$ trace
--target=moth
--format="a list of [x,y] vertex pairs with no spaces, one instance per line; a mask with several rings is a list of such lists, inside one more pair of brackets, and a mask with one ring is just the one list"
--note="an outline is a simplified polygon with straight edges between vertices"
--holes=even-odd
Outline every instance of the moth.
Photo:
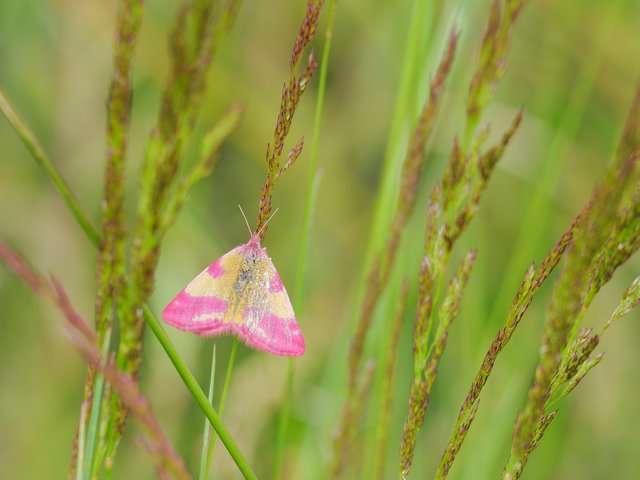
[[300,356],[305,352],[306,346],[286,290],[279,275],[260,240],[260,233],[254,233],[250,231],[250,239],[247,243],[237,246],[210,265],[197,276],[167,305],[162,314],[163,320],[178,329],[206,337],[232,334],[254,349],[281,356]]

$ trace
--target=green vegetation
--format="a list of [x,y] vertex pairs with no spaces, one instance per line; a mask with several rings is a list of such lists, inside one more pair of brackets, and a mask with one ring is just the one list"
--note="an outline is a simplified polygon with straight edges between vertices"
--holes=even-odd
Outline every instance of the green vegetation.
[[[309,0],[305,3],[186,0],[180,4],[119,0],[112,6],[53,4],[15,0],[0,5],[5,67],[0,72],[0,140],[5,147],[0,166],[0,301],[4,306],[1,360],[0,429],[13,439],[0,455],[0,478],[19,478],[97,478],[495,478],[632,478],[640,426],[631,414],[640,388],[634,381],[640,354],[634,343],[640,326],[631,320],[640,298],[637,251],[640,247],[640,41],[635,2],[622,0],[586,6],[576,0],[546,4],[516,0],[455,2],[416,0],[401,5]],[[247,238],[237,204],[256,217],[256,228],[290,292],[308,348],[303,358],[287,359],[252,351],[233,338],[205,339],[167,327],[158,318],[163,307],[202,267]],[[45,302],[33,302],[34,293],[54,306],[64,320],[58,322]]]

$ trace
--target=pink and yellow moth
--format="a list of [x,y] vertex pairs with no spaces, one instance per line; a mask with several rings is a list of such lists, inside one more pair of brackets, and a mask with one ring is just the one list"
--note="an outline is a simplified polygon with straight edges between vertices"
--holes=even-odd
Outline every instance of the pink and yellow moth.
[[233,334],[251,348],[277,355],[290,356],[300,356],[306,351],[305,342],[296,320],[292,306],[280,277],[266,251],[261,245],[259,233],[250,233],[250,240],[226,253],[198,275],[167,305],[162,314],[163,320],[176,328],[206,337]]

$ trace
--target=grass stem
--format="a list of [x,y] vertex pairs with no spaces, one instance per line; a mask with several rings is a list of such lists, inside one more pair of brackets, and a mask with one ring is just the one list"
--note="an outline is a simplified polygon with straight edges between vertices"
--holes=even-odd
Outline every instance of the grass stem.
[[[224,383],[219,406],[217,413],[218,417],[222,417],[223,414],[233,369],[239,341],[234,337],[225,375]],[[213,457],[213,453],[216,441],[216,435],[214,431],[208,448],[207,459],[207,465],[206,469],[208,472]]]
[[423,22],[430,2],[423,0],[415,0],[413,6],[411,14],[399,83],[394,106],[385,153],[380,186],[373,212],[373,220],[364,268],[364,275],[361,282],[361,290],[366,289],[366,276],[378,248],[385,239],[385,229],[389,223],[395,203],[394,198],[398,175],[404,158],[403,141],[409,134],[410,122],[409,117],[410,107],[418,103],[419,92],[413,82],[419,63],[419,55]]
[[77,200],[66,183],[58,173],[33,133],[9,101],[4,91],[0,87],[0,109],[35,161],[52,183],[71,212],[79,226],[80,226],[91,243],[95,246],[99,246],[100,239],[98,233],[84,213]]
[[[81,467],[85,471],[84,478],[88,480],[92,478],[94,470],[96,441],[98,434],[98,428],[100,420],[100,415],[102,408],[102,403],[104,394],[105,378],[102,372],[96,372],[95,389],[93,395],[94,400],[92,403],[87,433],[86,458],[86,464]],[[111,330],[108,329],[104,339],[101,351],[101,363],[105,365],[109,357],[109,350],[111,334]]]
[[[294,298],[294,310],[299,317],[302,313],[305,284],[305,276],[314,212],[322,174],[317,165],[318,161],[319,141],[326,88],[329,59],[333,34],[333,27],[335,16],[336,0],[329,0],[328,15],[325,38],[320,67],[318,88],[310,153],[307,195],[301,238],[298,254]],[[292,400],[294,369],[294,361],[291,357],[288,362],[285,386],[285,397],[283,401],[279,417],[272,477],[275,480],[280,478],[282,465],[283,451],[286,441]]]
[[[203,437],[199,476],[199,480],[207,480],[209,471],[208,453],[209,449],[211,432],[210,431],[210,421],[205,417],[203,433]],[[213,347],[211,369],[209,386],[208,397],[209,403],[213,406],[213,397],[215,377],[216,357],[216,345],[214,340]]]
[[[246,460],[228,431],[221,421],[219,416],[213,408],[207,397],[199,385],[196,379],[189,369],[184,361],[179,355],[175,346],[159,322],[145,304],[144,311],[147,324],[159,341],[176,369],[194,398],[209,420],[215,432],[220,438],[232,458],[243,475],[245,479],[258,479]],[[233,343],[237,349],[237,340]],[[225,393],[225,389],[223,389],[223,396]],[[232,354],[234,349],[232,346]]]

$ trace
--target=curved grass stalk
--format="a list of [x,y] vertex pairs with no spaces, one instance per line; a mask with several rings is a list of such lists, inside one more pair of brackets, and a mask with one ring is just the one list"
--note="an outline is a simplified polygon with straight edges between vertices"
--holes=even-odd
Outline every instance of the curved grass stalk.
[[221,440],[232,458],[246,479],[258,479],[246,460],[228,431],[211,405],[208,399],[184,361],[179,355],[177,350],[159,322],[153,315],[146,304],[144,308],[145,314],[145,321],[159,341],[194,398],[209,420],[214,430]]
[[52,183],[73,215],[76,221],[90,241],[94,246],[98,246],[100,239],[98,233],[82,210],[77,200],[64,180],[60,176],[51,162],[33,133],[12,105],[4,92],[0,87],[0,109],[8,121],[35,161]]

